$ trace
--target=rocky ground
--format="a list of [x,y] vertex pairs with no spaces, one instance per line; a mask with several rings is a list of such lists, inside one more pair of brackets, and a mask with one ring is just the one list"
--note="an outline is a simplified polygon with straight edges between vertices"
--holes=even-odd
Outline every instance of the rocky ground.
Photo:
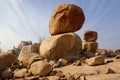
[[[0,79],[3,80],[42,80],[120,80],[120,59],[120,50],[115,50],[115,51],[103,49],[97,49],[95,55],[93,56],[92,52],[83,54],[85,53],[83,52],[79,54],[79,58],[75,59],[76,58],[71,58],[69,61],[62,58],[61,57],[58,61],[45,59],[40,58],[36,52],[39,51],[36,49],[39,44],[40,46],[40,43],[35,43],[37,44],[31,45],[31,44],[27,46],[24,45],[22,51],[21,49],[19,56],[17,52],[19,51],[15,51],[16,49],[9,50],[0,54]],[[18,58],[22,53],[22,62],[19,61]],[[28,52],[32,52],[33,50],[33,53],[26,54],[26,50]],[[89,55],[89,56],[92,55],[92,57],[89,57],[88,59],[88,53]],[[24,52],[24,57],[23,55]],[[24,49],[25,47],[25,51]]]
[[74,32],[80,29],[85,21],[85,17],[83,12],[81,8],[75,5],[71,4],[61,4],[56,7],[50,20],[50,23],[49,28],[51,36],[47,38],[41,42],[33,44],[31,41],[21,41],[17,48],[14,47],[13,49],[7,51],[0,54],[0,80],[120,80],[120,50],[115,50],[115,51],[103,49],[98,49],[98,43],[96,42],[98,37],[98,33],[96,31],[86,30],[84,33],[84,41],[82,41],[80,37],[75,33]]

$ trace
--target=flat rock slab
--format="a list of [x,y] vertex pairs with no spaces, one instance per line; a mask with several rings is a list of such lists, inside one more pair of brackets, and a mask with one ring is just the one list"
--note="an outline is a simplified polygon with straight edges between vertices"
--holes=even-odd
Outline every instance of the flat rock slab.
[[86,76],[86,79],[89,80],[120,80],[120,74],[105,74],[103,75],[96,75]]

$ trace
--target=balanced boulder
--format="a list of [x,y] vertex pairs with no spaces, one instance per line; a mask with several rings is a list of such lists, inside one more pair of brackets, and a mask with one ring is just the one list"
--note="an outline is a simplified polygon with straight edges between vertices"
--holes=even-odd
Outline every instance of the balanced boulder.
[[46,39],[41,43],[40,50],[40,55],[43,59],[44,58],[55,60],[59,60],[61,58],[67,59],[71,56],[79,56],[77,55],[81,52],[82,48],[82,43],[80,37],[74,33],[70,32],[71,33],[66,33],[52,36]]
[[51,35],[59,34],[69,32],[73,32],[79,30],[82,26],[84,22],[85,18],[84,14],[81,8],[73,4],[61,4],[57,6],[54,11],[50,20],[49,25],[49,30]]
[[95,42],[96,41],[98,36],[97,32],[88,30],[87,29],[84,33],[84,40],[87,42]]
[[88,51],[95,52],[96,51],[98,47],[98,43],[96,42],[82,42],[82,50],[84,51]]

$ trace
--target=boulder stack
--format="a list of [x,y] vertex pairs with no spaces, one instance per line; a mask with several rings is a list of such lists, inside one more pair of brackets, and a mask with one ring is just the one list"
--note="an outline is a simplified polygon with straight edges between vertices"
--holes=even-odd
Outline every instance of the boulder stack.
[[[85,56],[88,57],[93,57],[93,54],[95,54],[96,51],[98,47],[98,43],[96,41],[98,36],[97,32],[89,30],[86,30],[84,33],[84,40],[86,41],[82,42],[82,49],[84,54],[85,52]],[[92,54],[90,55],[91,52]],[[86,54],[87,52],[88,54]]]
[[74,32],[80,29],[82,26],[84,22],[85,18],[84,14],[81,8],[73,4],[61,4],[57,6],[54,11],[50,20],[49,25],[49,30],[51,35],[50,37],[46,39],[42,42],[39,50],[40,54],[41,57],[44,58],[55,60],[59,60],[59,58],[63,58],[68,59],[71,57],[69,56],[78,56],[78,55],[82,50],[82,42],[80,37],[76,34]]

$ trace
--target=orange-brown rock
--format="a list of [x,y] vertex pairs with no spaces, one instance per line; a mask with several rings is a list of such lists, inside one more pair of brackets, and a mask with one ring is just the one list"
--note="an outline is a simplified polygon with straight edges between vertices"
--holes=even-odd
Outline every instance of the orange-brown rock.
[[96,51],[98,47],[98,43],[96,42],[82,42],[82,50],[85,51],[92,52],[96,52]]
[[84,33],[84,40],[87,42],[95,42],[96,41],[98,36],[97,32],[88,30],[87,29]]
[[61,4],[57,6],[54,11],[50,20],[49,25],[49,30],[51,35],[60,34],[60,33],[73,32],[79,30],[82,26],[84,22],[85,18],[83,11],[81,8],[73,4]]
[[74,33],[70,32],[70,33],[59,34],[57,35],[51,36],[43,41],[41,44],[40,49],[40,54],[41,58],[45,58],[55,60],[59,60],[60,58],[69,59],[72,55],[72,57],[75,56],[79,56],[77,55],[81,52],[82,48],[82,43],[80,37]]

